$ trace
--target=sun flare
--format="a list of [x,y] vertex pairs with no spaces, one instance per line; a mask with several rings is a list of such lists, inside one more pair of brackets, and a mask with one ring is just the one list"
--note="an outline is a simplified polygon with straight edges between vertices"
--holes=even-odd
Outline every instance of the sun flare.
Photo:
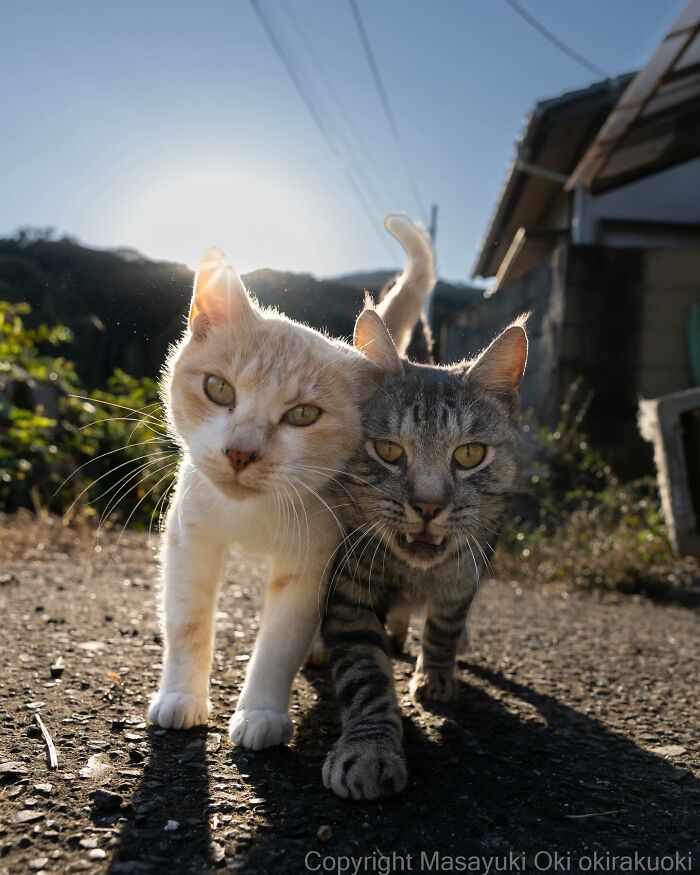
[[121,230],[121,237],[149,256],[183,262],[195,269],[203,252],[213,244],[222,248],[230,262],[241,272],[267,267],[297,271],[308,270],[308,264],[318,263],[318,248],[322,233],[302,197],[285,186],[252,174],[206,171],[173,177],[144,191],[142,197],[132,204]]

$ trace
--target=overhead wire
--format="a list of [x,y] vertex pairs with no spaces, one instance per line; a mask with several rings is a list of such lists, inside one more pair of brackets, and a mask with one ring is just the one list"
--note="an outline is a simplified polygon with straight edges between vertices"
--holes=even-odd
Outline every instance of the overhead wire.
[[284,47],[270,20],[258,0],[249,0],[251,6],[276,54],[281,62],[291,82],[308,111],[331,152],[339,163],[359,205],[381,241],[385,249],[393,259],[395,255],[380,227],[379,216],[375,214],[361,185],[334,138],[331,131],[320,110],[309,93]]
[[555,35],[544,25],[530,13],[516,0],[504,0],[513,10],[535,30],[563,53],[590,72],[597,76],[604,78],[611,78],[609,74],[562,41]]
[[360,39],[388,124],[393,136],[416,206],[424,223],[428,225],[428,214],[410,163],[391,104],[373,51],[357,0],[348,0]]
[[[365,181],[372,190],[373,194],[378,197],[378,201],[388,207],[395,209],[399,200],[387,181],[377,169],[371,151],[367,145],[365,140],[353,122],[352,117],[342,96],[334,86],[331,77],[323,66],[315,49],[293,10],[290,0],[279,0],[293,29],[304,49],[321,82],[325,88],[333,104],[338,110],[340,116],[349,130],[351,136],[345,138],[349,144],[349,150],[353,152],[352,143],[353,138],[357,145],[357,151],[372,174],[365,175]],[[359,162],[357,156],[355,160]]]

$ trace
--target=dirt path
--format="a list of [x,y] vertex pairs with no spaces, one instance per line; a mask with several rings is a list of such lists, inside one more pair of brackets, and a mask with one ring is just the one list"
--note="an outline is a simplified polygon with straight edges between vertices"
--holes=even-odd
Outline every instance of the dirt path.
[[[559,871],[621,871],[612,855],[679,853],[680,862],[668,871],[683,871],[689,857],[699,871],[700,745],[698,738],[698,611],[621,599],[605,603],[585,596],[502,583],[486,585],[472,619],[472,647],[461,666],[462,696],[457,705],[426,711],[409,703],[406,691],[416,649],[395,667],[404,709],[411,786],[401,798],[377,804],[346,803],[322,790],[319,768],[337,730],[328,680],[323,670],[308,671],[297,680],[293,702],[298,730],[292,747],[256,754],[232,751],[226,736],[226,722],[235,701],[255,633],[261,569],[255,563],[233,558],[222,602],[213,686],[214,716],[209,730],[172,733],[147,728],[142,715],[156,681],[161,648],[156,622],[153,552],[139,535],[108,543],[96,554],[90,544],[60,546],[37,535],[20,550],[5,533],[0,562],[1,653],[0,658],[0,873],[77,871],[129,873],[232,871],[249,872],[338,872],[448,871],[456,856],[484,858],[473,872],[507,866],[506,871],[555,871],[554,851],[562,852]],[[56,744],[59,768],[50,772],[34,714],[39,711]]]

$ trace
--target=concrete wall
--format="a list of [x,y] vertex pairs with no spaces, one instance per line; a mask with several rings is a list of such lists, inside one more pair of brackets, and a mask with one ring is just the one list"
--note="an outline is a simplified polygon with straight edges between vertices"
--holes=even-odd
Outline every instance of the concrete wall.
[[444,317],[436,328],[436,333],[442,336],[445,351],[444,362],[452,362],[472,356],[489,344],[499,332],[524,312],[532,312],[527,326],[530,343],[528,363],[523,386],[523,405],[534,409],[541,420],[551,421],[555,405],[549,390],[555,377],[557,363],[559,327],[562,305],[562,286],[560,280],[560,260],[556,254],[551,263],[547,261],[512,282],[504,289],[489,298],[480,298]]
[[551,259],[505,286],[491,298],[480,299],[443,320],[448,362],[476,353],[518,314],[531,309],[532,315],[528,328],[531,344],[523,394],[524,406],[532,408],[542,422],[554,425],[567,388],[580,377],[584,388],[595,393],[584,427],[597,447],[608,456],[622,475],[635,476],[653,471],[651,448],[640,438],[637,427],[638,400],[678,391],[693,386],[687,337],[689,312],[693,304],[700,304],[700,248],[678,250],[604,247],[562,244],[554,250]]

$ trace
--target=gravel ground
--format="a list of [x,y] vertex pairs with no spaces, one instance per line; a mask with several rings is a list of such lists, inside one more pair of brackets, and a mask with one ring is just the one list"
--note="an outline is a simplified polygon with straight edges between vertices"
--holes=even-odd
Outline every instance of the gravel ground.
[[[698,611],[619,597],[596,598],[560,588],[505,582],[485,584],[471,619],[471,648],[459,667],[463,693],[457,704],[427,709],[411,704],[406,691],[417,649],[414,633],[407,656],[396,662],[397,683],[403,703],[410,785],[402,797],[378,803],[346,803],[323,790],[319,776],[323,758],[338,730],[326,671],[310,668],[298,678],[292,699],[298,733],[290,747],[255,754],[232,750],[225,733],[256,631],[262,569],[255,563],[233,556],[221,603],[213,686],[214,714],[209,729],[174,733],[147,727],[142,716],[156,684],[161,653],[157,624],[154,550],[141,535],[104,538],[96,552],[92,535],[78,537],[51,526],[16,529],[0,526],[0,605],[3,639],[0,668],[0,873],[76,871],[126,873],[237,871],[245,873],[448,871],[462,867],[468,871],[553,871],[559,851],[559,871],[623,871],[630,855],[679,854],[670,871],[699,870],[700,745],[698,741]],[[59,765],[52,771],[35,715],[40,714],[55,744]]]

